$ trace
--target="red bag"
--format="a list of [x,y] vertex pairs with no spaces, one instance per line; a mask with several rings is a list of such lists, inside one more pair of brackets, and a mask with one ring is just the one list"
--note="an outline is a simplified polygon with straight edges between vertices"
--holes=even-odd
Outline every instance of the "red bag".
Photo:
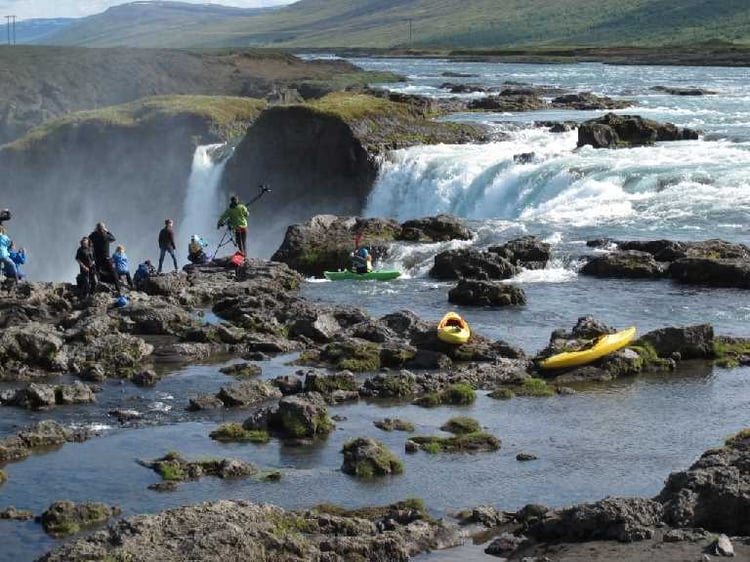
[[245,261],[245,258],[241,252],[238,251],[234,253],[230,259],[230,262],[234,265],[238,267],[242,265]]

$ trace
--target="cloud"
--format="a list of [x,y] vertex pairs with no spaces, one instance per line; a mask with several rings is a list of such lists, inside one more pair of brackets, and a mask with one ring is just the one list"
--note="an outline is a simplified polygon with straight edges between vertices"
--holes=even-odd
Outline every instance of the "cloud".
[[[19,20],[37,18],[80,17],[99,13],[112,6],[127,3],[120,0],[0,0],[0,16],[9,15],[16,15]],[[263,7],[290,3],[291,0],[222,0],[213,3],[231,6],[249,8]],[[210,3],[205,0],[180,0],[186,2],[200,4]]]

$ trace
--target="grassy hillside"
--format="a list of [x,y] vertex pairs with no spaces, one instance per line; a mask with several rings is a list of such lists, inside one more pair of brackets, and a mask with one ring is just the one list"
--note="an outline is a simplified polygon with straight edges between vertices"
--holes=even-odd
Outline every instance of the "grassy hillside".
[[84,20],[51,37],[49,42],[101,46],[117,45],[182,47],[203,46],[273,45],[287,47],[364,47],[379,48],[411,46],[417,47],[480,48],[490,47],[562,45],[640,45],[685,44],[715,40],[750,44],[750,3],[746,0],[562,0],[381,0],[300,0],[294,4],[262,13],[241,11],[197,18],[175,8],[182,19],[172,16],[160,4],[124,6]]

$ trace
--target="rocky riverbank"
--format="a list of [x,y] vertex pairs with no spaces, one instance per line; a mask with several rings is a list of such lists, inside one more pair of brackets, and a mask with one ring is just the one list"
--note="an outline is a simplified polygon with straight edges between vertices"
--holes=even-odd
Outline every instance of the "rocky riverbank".
[[598,502],[555,509],[532,503],[515,512],[502,512],[490,506],[479,506],[458,512],[455,519],[433,520],[419,501],[410,500],[382,507],[347,510],[329,504],[298,511],[288,511],[276,506],[224,500],[170,510],[154,515],[127,517],[103,530],[60,547],[39,559],[43,561],[57,561],[129,559],[169,561],[186,559],[221,560],[247,557],[257,560],[408,560],[411,555],[428,550],[456,547],[473,535],[475,542],[484,542],[486,554],[513,560],[527,559],[568,561],[586,559],[648,560],[657,550],[662,561],[691,560],[714,556],[736,556],[740,561],[750,556],[750,530],[743,515],[748,509],[748,467],[750,463],[750,436],[746,430],[727,440],[724,447],[707,451],[689,469],[670,474],[662,491],[654,498],[607,498]]

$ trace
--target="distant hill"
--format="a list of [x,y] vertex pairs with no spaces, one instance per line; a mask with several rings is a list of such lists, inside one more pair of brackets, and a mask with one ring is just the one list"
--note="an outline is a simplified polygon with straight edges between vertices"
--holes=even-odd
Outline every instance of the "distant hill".
[[57,44],[100,46],[201,47],[268,45],[284,47],[424,47],[469,48],[546,46],[584,46],[688,44],[709,41],[750,43],[750,0],[528,0],[333,0],[301,0],[288,6],[265,10],[247,10],[170,2],[132,3],[112,8],[101,14],[85,18],[47,38],[47,42]]
[[[33,19],[17,21],[16,26],[16,41],[20,44],[31,44],[40,42],[53,33],[58,32],[72,24],[77,20],[73,18],[54,18],[52,19]],[[5,24],[0,30],[0,43],[6,42],[7,36]]]
[[[43,38],[39,43],[59,45],[82,46],[132,46],[141,47],[186,46],[212,40],[211,35],[213,26],[221,27],[237,18],[245,18],[268,13],[271,8],[247,9],[224,6],[217,4],[197,4],[168,1],[138,1],[112,7],[99,14],[75,20],[73,23]],[[182,42],[181,37],[190,38]]]

